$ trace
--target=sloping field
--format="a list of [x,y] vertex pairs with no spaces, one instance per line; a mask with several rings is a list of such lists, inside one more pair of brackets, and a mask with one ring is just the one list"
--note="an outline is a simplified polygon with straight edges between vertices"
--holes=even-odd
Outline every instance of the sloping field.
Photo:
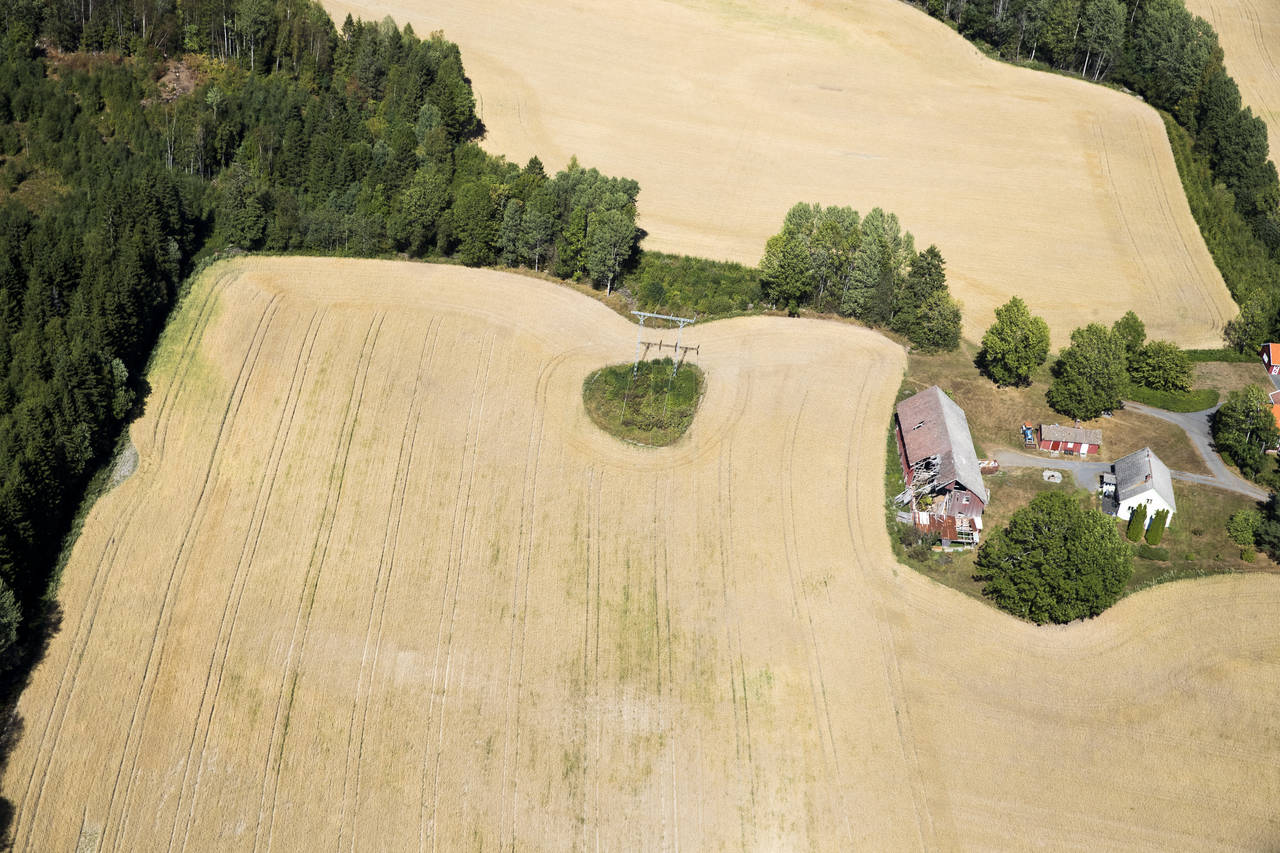
[[1243,102],[1267,122],[1273,159],[1277,151],[1277,136],[1280,132],[1280,58],[1280,3],[1275,0],[1187,0],[1187,9],[1209,21],[1217,32],[1224,51],[1224,62],[1228,71],[1238,84]]
[[325,0],[332,15],[409,21],[420,34],[441,28],[460,45],[490,134],[484,146],[520,162],[536,153],[557,169],[574,153],[586,164],[640,180],[642,221],[650,248],[756,263],[787,209],[799,200],[892,210],[925,242],[937,242],[947,261],[954,291],[965,306],[965,335],[976,340],[1011,294],[1022,295],[1050,324],[1056,344],[1064,344],[1072,327],[1138,310],[1151,335],[1191,346],[1219,346],[1222,326],[1237,312],[1189,213],[1161,121],[1156,113],[1132,97],[1069,78],[1021,70],[985,58],[944,25],[894,0],[771,3],[766,0],[622,3],[605,0],[469,0]]
[[832,323],[751,317],[692,328],[709,391],[686,439],[661,451],[627,446],[595,430],[581,408],[580,383],[593,368],[630,356],[634,327],[571,290],[511,275],[449,267],[341,260],[259,259],[217,265],[194,288],[162,342],[148,413],[132,428],[142,467],[95,506],[64,576],[64,625],[21,703],[27,729],[4,775],[20,850],[605,849],[1223,849],[1280,845],[1280,638],[1275,631],[1280,579],[1257,575],[1172,584],[1129,598],[1099,619],[1064,629],[1035,629],[894,565],[882,520],[885,425],[904,360],[901,350],[868,330]]

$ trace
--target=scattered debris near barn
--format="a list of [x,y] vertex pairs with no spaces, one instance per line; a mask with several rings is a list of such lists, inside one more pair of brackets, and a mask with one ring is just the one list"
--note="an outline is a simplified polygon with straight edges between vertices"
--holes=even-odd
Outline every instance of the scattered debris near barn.
[[980,539],[982,515],[990,496],[983,483],[980,466],[964,411],[936,385],[898,403],[896,410],[895,434],[906,487],[894,500],[907,509],[899,513],[899,518],[940,537],[944,545],[976,545]]

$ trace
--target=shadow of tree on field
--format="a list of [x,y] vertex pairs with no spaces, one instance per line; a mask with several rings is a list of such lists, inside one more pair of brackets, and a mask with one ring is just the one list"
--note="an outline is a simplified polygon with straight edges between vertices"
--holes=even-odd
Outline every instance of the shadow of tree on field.
[[[5,771],[14,748],[25,732],[25,722],[18,710],[18,699],[28,684],[33,671],[44,658],[51,640],[61,629],[63,617],[62,606],[55,600],[48,600],[40,614],[29,622],[26,630],[20,636],[11,666],[0,677],[0,775]],[[6,791],[0,794],[0,849],[13,850],[12,828],[15,808]]]

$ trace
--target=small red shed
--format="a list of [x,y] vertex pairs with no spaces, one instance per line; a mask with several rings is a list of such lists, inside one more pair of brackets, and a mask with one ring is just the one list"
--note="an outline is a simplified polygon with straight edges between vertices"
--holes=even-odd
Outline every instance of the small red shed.
[[1267,343],[1262,346],[1260,352],[1263,364],[1269,375],[1280,375],[1280,355],[1280,344],[1272,343]]
[[1054,452],[1064,452],[1069,455],[1077,454],[1082,456],[1099,453],[1102,435],[1101,429],[1085,429],[1077,427],[1064,427],[1057,424],[1040,424],[1040,434],[1039,449]]

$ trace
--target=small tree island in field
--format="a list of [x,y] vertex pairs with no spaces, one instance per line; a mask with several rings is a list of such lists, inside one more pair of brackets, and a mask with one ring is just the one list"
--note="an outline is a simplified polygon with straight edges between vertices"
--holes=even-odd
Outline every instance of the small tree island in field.
[[629,442],[655,447],[670,445],[682,436],[691,423],[702,395],[704,375],[696,365],[682,362],[677,371],[671,358],[605,367],[590,374],[583,383],[583,395],[586,411],[597,426],[615,436]]
[[1015,512],[1006,528],[995,533],[978,551],[975,577],[986,582],[982,593],[1010,614],[1042,624],[1046,622],[1062,623],[1097,615],[1116,601],[1132,573],[1132,553],[1121,539],[1113,519],[1096,510],[1082,507],[1076,499],[1060,492],[1048,492],[1038,495],[1029,505]]

